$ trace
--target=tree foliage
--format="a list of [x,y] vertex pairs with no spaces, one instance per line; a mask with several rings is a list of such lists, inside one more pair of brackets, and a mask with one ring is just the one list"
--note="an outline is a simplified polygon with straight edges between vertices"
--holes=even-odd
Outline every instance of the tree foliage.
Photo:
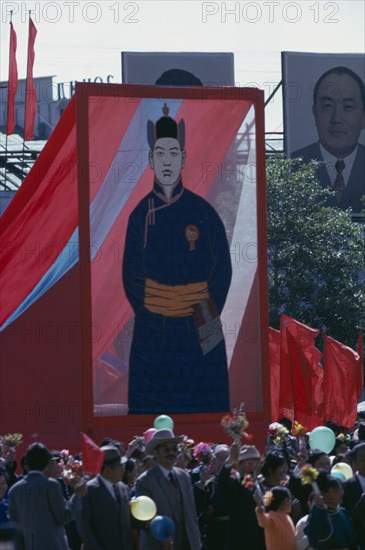
[[364,275],[365,267],[364,226],[351,220],[351,212],[326,206],[326,200],[332,192],[321,187],[316,177],[317,160],[306,164],[300,159],[288,160],[282,157],[270,158],[267,165],[268,237],[268,258],[270,325],[276,328],[280,327],[280,314],[284,313],[314,328],[325,330],[328,335],[352,347],[356,344],[360,322],[365,316],[365,290]]

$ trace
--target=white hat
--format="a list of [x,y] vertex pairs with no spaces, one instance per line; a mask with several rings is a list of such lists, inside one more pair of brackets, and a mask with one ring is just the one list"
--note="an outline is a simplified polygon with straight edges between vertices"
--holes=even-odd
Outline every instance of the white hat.
[[184,437],[183,435],[179,436],[175,436],[171,429],[163,428],[165,429],[160,429],[156,431],[146,445],[146,452],[149,453],[153,450],[158,446],[162,444],[169,443],[177,443],[182,441]]

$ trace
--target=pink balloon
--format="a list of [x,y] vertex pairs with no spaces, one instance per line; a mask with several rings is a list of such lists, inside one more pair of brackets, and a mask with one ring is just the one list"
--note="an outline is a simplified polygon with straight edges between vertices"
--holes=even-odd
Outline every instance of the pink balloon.
[[157,430],[155,428],[151,428],[147,430],[143,433],[143,434],[146,445],[148,442],[152,437]]

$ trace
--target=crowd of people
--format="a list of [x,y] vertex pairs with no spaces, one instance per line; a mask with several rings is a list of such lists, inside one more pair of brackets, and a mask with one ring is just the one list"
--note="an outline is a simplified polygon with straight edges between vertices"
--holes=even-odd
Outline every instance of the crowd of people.
[[[269,426],[264,454],[253,444],[194,442],[186,436],[176,435],[171,428],[148,430],[148,437],[135,439],[126,445],[109,437],[99,443],[103,456],[100,472],[90,476],[82,475],[82,455],[71,456],[67,451],[51,451],[41,443],[32,443],[19,461],[19,472],[15,447],[3,445],[0,462],[0,545],[6,542],[10,550],[246,550],[360,550],[365,548],[365,424],[360,417],[353,431],[333,425],[334,447],[330,452],[314,448],[306,434],[295,431],[287,418]],[[154,517],[141,517],[133,513],[133,503],[144,502],[142,496],[153,503],[155,517],[169,520],[174,529],[153,528]]]

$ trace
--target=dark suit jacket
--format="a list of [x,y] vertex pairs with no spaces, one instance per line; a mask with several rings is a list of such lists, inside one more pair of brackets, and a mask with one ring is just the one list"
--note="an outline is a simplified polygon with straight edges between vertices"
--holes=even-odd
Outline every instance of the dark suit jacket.
[[9,492],[9,513],[10,519],[20,524],[24,536],[25,550],[67,550],[66,535],[64,525],[74,519],[80,508],[80,501],[75,495],[66,503],[59,484],[57,480],[49,478],[40,472],[31,472],[24,478],[12,486]]
[[102,480],[98,476],[87,483],[88,491],[82,501],[82,505],[81,514],[79,520],[79,528],[81,537],[84,543],[84,550],[132,550],[132,542],[130,520],[130,513],[128,492],[126,485],[119,481],[118,486],[121,499],[121,505],[119,510],[117,502],[109,492]]
[[[365,147],[358,143],[358,148],[348,182],[343,193],[340,203],[338,204],[335,196],[329,200],[329,206],[338,206],[342,209],[352,208],[353,213],[360,213],[363,208],[363,206],[360,200],[361,196],[365,194]],[[320,149],[319,141],[295,151],[291,155],[292,158],[302,157],[305,163],[313,160],[324,161]],[[331,182],[325,165],[324,164],[318,168],[317,174],[320,184],[326,188],[332,188],[334,182]]]
[[[176,501],[175,491],[170,482],[166,479],[159,466],[156,465],[140,475],[137,479],[136,484],[136,496],[145,495],[149,497],[155,502],[157,509],[157,515],[165,515],[169,517],[177,524],[179,515],[178,512],[178,504]],[[178,484],[180,493],[182,497],[185,530],[190,544],[191,550],[200,550],[201,546],[200,536],[197,519],[197,515],[193,492],[193,488],[189,474],[182,469],[174,467],[173,472]],[[149,530],[140,532],[141,550],[161,550],[161,542],[152,537]],[[176,540],[173,548],[178,548]]]
[[363,491],[360,483],[356,475],[344,482],[344,490],[343,505],[351,515],[358,541],[362,549],[365,549],[365,497],[363,497]]
[[243,486],[240,479],[235,478],[231,478],[231,468],[223,467],[219,476],[219,482],[222,488],[225,492],[229,503],[230,514],[229,529],[229,550],[238,550],[245,548],[255,550],[266,550],[264,529],[258,525],[255,509],[257,505],[253,497],[253,490],[248,489]]

